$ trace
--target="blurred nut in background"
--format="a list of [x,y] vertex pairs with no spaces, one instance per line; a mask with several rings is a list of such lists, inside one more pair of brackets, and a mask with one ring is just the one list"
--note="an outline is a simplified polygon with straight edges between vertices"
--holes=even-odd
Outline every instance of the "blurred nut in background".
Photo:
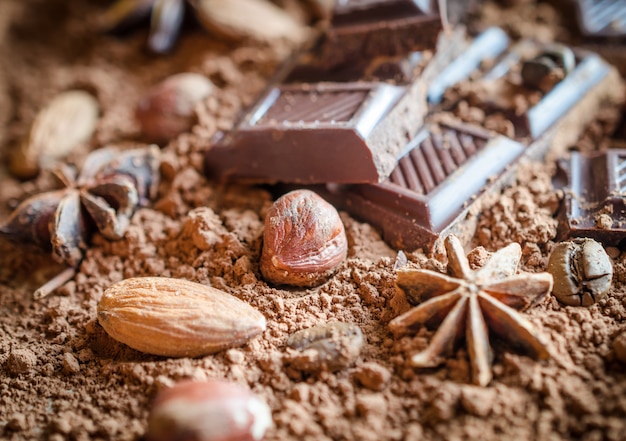
[[38,113],[27,136],[14,152],[9,165],[9,169],[14,176],[23,179],[34,178],[42,167],[46,167],[71,153],[78,145],[89,140],[95,130],[99,115],[99,103],[90,93],[80,90],[69,90],[59,94]]
[[183,381],[160,393],[156,398],[148,422],[148,441],[172,441],[176,440],[197,441],[260,441],[269,427],[273,425],[271,411],[267,404],[245,387],[226,381],[213,380],[204,382]]
[[202,75],[193,73],[182,73],[170,77],[152,88],[139,103],[136,109],[136,117],[140,125],[142,133],[147,141],[162,145],[166,144],[180,134],[190,130],[196,121],[194,109],[197,104],[210,95],[214,87],[213,83]]

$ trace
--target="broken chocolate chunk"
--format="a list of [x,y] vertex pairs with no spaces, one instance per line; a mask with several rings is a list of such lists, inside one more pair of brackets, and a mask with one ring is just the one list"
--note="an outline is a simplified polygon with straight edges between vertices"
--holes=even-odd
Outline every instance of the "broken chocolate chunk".
[[575,4],[576,8],[578,22],[581,34],[590,37],[626,37],[626,3],[622,0],[573,0]]
[[524,153],[524,145],[495,134],[480,127],[453,121],[427,124],[407,146],[395,169],[385,182],[378,184],[350,185],[342,186],[328,185],[328,199],[357,218],[370,223],[382,233],[383,239],[396,249],[413,250],[420,248],[431,249],[440,237],[450,232],[467,211],[474,200],[490,188],[495,188],[495,183],[503,177],[509,165]]
[[443,27],[443,19],[436,1],[424,0],[339,0],[336,4],[330,26],[321,45],[322,58],[326,67],[349,64],[357,60],[382,56],[401,56],[415,51],[435,48],[438,36]]
[[555,178],[555,186],[564,188],[564,200],[560,212],[559,237],[563,239],[573,237],[586,237],[594,239],[608,246],[625,247],[626,239],[626,149],[610,149],[606,151],[587,154],[572,151],[569,161],[559,163],[560,169]]
[[425,109],[419,96],[424,90],[418,82],[409,87],[378,83],[357,83],[320,83],[313,85],[287,85],[275,87],[258,103],[235,130],[213,146],[206,154],[206,170],[209,176],[218,180],[240,180],[262,182],[321,183],[331,182],[348,183],[382,182],[395,167],[397,156],[410,138],[421,127]]

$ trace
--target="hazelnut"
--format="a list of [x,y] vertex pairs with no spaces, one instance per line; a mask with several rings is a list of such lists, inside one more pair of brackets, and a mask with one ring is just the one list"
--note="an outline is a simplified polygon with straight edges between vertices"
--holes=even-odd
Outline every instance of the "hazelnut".
[[314,192],[307,190],[295,190],[280,197],[271,207],[266,217],[260,268],[264,278],[271,283],[307,287],[318,285],[328,278],[338,267],[347,256],[347,240],[343,224],[336,209]]
[[200,74],[188,73],[182,73],[170,77],[152,88],[139,103],[136,109],[136,117],[147,141],[163,145],[167,143],[180,134],[190,130],[195,121],[194,107],[210,94],[214,87],[212,82]]
[[271,411],[267,404],[248,389],[235,383],[219,380],[212,380],[204,382],[183,381],[162,392],[156,397],[148,421],[148,441],[170,441],[174,440],[199,441],[250,441],[261,440],[269,427],[273,426]]

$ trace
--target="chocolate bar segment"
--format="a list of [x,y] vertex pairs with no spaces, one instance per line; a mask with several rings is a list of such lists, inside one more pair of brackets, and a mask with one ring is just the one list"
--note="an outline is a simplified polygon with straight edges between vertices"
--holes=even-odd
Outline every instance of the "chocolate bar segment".
[[563,238],[576,237],[589,237],[601,242],[606,246],[618,246],[623,248],[626,244],[626,149],[610,149],[606,151],[589,154],[585,154],[578,152],[572,152],[569,162],[561,165],[561,169],[555,180],[557,187],[562,184],[561,178],[565,177],[564,198],[563,206],[560,213],[559,236]]
[[407,145],[407,149],[389,178],[381,184],[334,186],[328,186],[330,195],[326,196],[334,203],[357,218],[371,224],[381,232],[383,239],[396,249],[413,250],[419,248],[432,249],[439,237],[454,227],[476,198],[492,187],[505,172],[508,166],[524,153],[524,145],[478,127],[455,122],[429,124]]
[[437,77],[430,85],[427,96],[429,103],[435,104],[440,102],[446,89],[469,77],[484,61],[498,57],[509,45],[509,39],[505,32],[501,29],[496,27],[492,27],[479,34],[462,55],[450,63]]
[[388,84],[363,82],[359,83],[330,83],[287,85],[274,87],[235,130],[210,148],[206,155],[206,171],[210,177],[221,181],[234,180],[257,182],[325,183],[329,182],[350,183],[380,182],[388,176],[395,166],[398,154],[422,124],[424,109],[418,96],[422,88],[415,84],[416,90]]
[[[445,95],[441,107],[454,113],[462,119],[475,114],[467,111],[468,105],[484,115],[484,123],[487,127],[494,128],[527,145],[532,157],[537,158],[543,157],[549,150],[559,155],[576,142],[587,124],[592,121],[600,108],[618,102],[622,87],[617,71],[596,55],[588,51],[574,50],[562,45],[544,45],[528,40],[522,40],[496,58],[486,70],[481,66],[472,74],[475,79]],[[467,51],[450,65],[470,66],[477,64],[477,57]],[[436,85],[452,83],[445,78],[436,80],[428,92],[441,97],[441,88]],[[460,104],[466,106],[463,111]]]
[[626,3],[622,0],[572,0],[575,4],[577,12],[577,16],[580,30],[583,35],[591,37],[626,37]]
[[326,67],[349,64],[355,61],[380,56],[402,56],[415,51],[435,48],[438,36],[443,27],[443,21],[438,9],[437,2],[426,0],[337,0],[330,26],[322,43],[321,55]]

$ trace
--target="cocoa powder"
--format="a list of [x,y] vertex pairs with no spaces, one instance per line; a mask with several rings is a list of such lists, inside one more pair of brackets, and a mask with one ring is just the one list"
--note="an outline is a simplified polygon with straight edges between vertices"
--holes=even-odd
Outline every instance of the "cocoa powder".
[[[37,302],[32,299],[33,290],[63,269],[44,252],[0,241],[0,438],[12,440],[141,439],[145,435],[150,404],[156,393],[183,379],[226,379],[249,387],[271,406],[275,426],[267,433],[267,440],[330,440],[545,439],[620,440],[626,432],[626,376],[624,368],[624,334],[626,330],[626,253],[613,253],[614,284],[605,298],[589,308],[563,306],[552,296],[525,314],[550,343],[551,360],[538,362],[494,341],[494,381],[486,388],[471,386],[467,351],[463,346],[439,368],[419,370],[410,367],[405,355],[426,347],[434,332],[423,328],[415,334],[394,340],[386,325],[411,306],[395,289],[396,251],[387,246],[373,228],[342,213],[348,239],[348,258],[328,281],[313,289],[272,287],[262,279],[259,267],[264,219],[273,199],[267,189],[243,185],[221,186],[207,181],[202,175],[202,153],[216,131],[231,128],[242,109],[253,102],[289,49],[279,44],[227,43],[192,26],[185,31],[174,53],[157,59],[143,51],[146,28],[120,38],[96,33],[95,23],[108,2],[29,0],[0,4],[0,35],[6,26],[6,36],[0,43],[6,87],[0,86],[0,150],[3,160],[45,102],[62,90],[79,86],[96,94],[103,114],[90,148],[136,141],[141,136],[131,113],[142,94],[159,81],[177,72],[196,72],[207,76],[218,89],[197,108],[198,124],[164,147],[160,193],[151,207],[138,209],[123,240],[111,242],[96,234],[75,278],[49,297]],[[244,346],[201,358],[170,359],[141,353],[111,339],[96,321],[96,305],[106,288],[122,279],[141,276],[179,277],[221,289],[256,307],[267,319],[267,331]],[[513,241],[522,244],[522,270],[544,271],[556,237],[555,211],[561,197],[550,185],[554,164],[532,163],[518,169],[515,181],[483,203],[469,263],[479,267],[491,253]],[[366,338],[356,362],[335,372],[291,372],[284,363],[288,338],[298,331],[333,321],[354,323]],[[503,22],[516,35],[536,35],[543,39],[568,38],[555,10],[543,2],[540,15],[528,1],[504,8],[489,2],[473,26],[479,28]],[[0,175],[0,220],[4,221],[18,200],[52,186],[44,175],[32,182],[19,183],[1,170]],[[443,263],[421,252],[407,253],[407,265],[443,271]],[[587,141],[602,138],[602,122],[583,136]],[[586,150],[597,144],[585,141]]]

